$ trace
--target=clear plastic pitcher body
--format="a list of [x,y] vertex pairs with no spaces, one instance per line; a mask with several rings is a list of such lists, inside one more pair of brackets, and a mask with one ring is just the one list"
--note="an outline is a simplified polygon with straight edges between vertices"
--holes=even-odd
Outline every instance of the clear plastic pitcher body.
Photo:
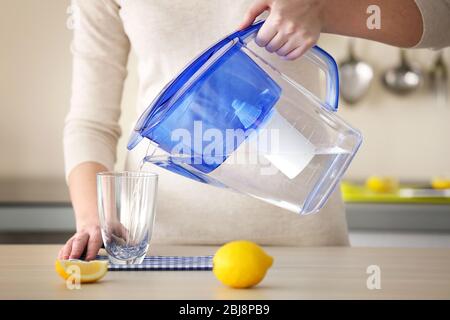
[[257,53],[258,49],[251,40],[262,23],[258,23],[243,31],[235,33],[220,41],[197,58],[165,88],[141,117],[129,142],[129,149],[133,148],[143,137],[148,138],[158,150],[155,155],[146,158],[147,161],[189,178],[218,187],[226,187],[249,195],[301,214],[317,212],[325,203],[353,158],[362,140],[360,133],[351,127],[336,115],[338,92],[338,78],[336,64],[328,54],[318,47],[312,48],[298,63],[322,75],[324,90],[312,90],[306,86],[308,79],[303,83],[301,75],[295,78],[279,70],[270,62]]

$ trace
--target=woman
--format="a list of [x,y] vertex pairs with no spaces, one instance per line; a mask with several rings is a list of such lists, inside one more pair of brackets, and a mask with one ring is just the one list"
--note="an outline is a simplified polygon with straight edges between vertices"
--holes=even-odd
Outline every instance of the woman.
[[[317,42],[321,32],[365,38],[403,47],[442,47],[450,44],[449,29],[450,0],[258,0],[185,0],[167,1],[145,0],[74,0],[77,9],[73,46],[73,80],[71,108],[66,120],[64,139],[67,178],[76,218],[76,234],[67,241],[59,255],[60,259],[77,258],[86,250],[86,260],[94,259],[102,243],[96,205],[96,173],[113,169],[116,153],[116,145],[121,132],[118,124],[121,98],[126,71],[127,57],[132,46],[138,58],[140,84],[138,111],[142,111],[167,82],[190,60],[220,37],[239,27],[243,28],[249,25],[263,12],[268,11],[267,19],[256,37],[257,44],[289,60],[296,59]],[[149,170],[160,172],[160,181],[155,232],[152,241],[171,243],[212,244],[239,238],[244,238],[266,244],[318,246],[323,245],[348,245],[348,239],[343,203],[337,190],[320,214],[305,217],[289,214],[281,209],[251,198],[202,185],[153,167]],[[381,29],[367,28],[367,7],[377,5],[381,10]],[[127,170],[136,170],[144,151],[139,149],[127,157]],[[311,74],[313,83],[316,75]]]

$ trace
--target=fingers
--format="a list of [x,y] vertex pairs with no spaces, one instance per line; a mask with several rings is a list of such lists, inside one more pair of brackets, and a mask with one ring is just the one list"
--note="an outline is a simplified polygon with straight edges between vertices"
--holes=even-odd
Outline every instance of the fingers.
[[96,232],[89,237],[89,240],[87,246],[87,251],[85,259],[87,261],[95,259],[98,253],[102,243],[101,235],[100,232]]
[[86,255],[85,260],[91,260],[95,258],[102,244],[102,241],[100,229],[101,228],[95,227],[82,231],[78,232],[66,242],[66,243],[60,250],[58,256],[59,259],[67,260],[68,259],[78,259],[84,254]]
[[269,26],[265,29],[261,28],[261,32],[257,34],[256,43],[260,46],[265,48],[268,52],[275,53],[287,60],[294,60],[300,57],[317,42],[311,38],[306,38],[300,35],[291,35],[287,32],[283,31],[276,32],[276,29]]
[[266,47],[266,50],[272,53],[279,50],[282,47],[287,43],[288,39],[281,33],[277,33],[265,47]]
[[71,237],[66,243],[62,250],[62,253],[60,259],[67,260],[65,259],[69,259],[72,249],[72,245],[74,238],[75,237]]
[[72,243],[72,250],[69,256],[69,259],[77,259],[81,256],[83,252],[86,247],[89,237],[89,234],[85,233],[81,234],[77,234],[74,239]]
[[241,23],[239,27],[239,30],[243,29],[251,25],[258,16],[269,8],[269,1],[267,0],[258,0],[253,3],[247,11],[242,22]]
[[255,41],[258,46],[262,47],[266,47],[266,45],[270,43],[272,39],[276,36],[278,32],[276,27],[273,26],[271,22],[268,18],[263,24],[257,34]]
[[126,227],[121,224],[119,224],[118,229],[119,229],[118,232],[121,237],[125,240],[128,241],[129,235],[130,233],[128,229]]
[[250,7],[246,13],[243,21],[240,26],[240,29],[247,27],[262,13],[267,10],[270,10],[270,14],[260,29],[255,40],[256,44],[261,47],[265,47],[268,52],[275,52],[280,56],[287,60],[293,60],[299,58],[317,42],[315,35],[320,33],[320,28],[314,19],[308,22],[301,20],[302,23],[294,22],[300,20],[287,19],[286,18],[292,10],[292,8],[283,12],[276,8],[274,4],[271,0],[256,0]]
[[300,36],[294,36],[289,39],[283,46],[276,51],[277,54],[282,57],[289,60],[298,58],[314,45],[316,42],[311,39],[305,39]]
[[58,257],[58,259],[63,259],[63,252],[65,245],[59,250]]
[[286,56],[288,54],[294,50],[299,47],[298,41],[295,40],[297,39],[293,39],[291,38],[281,47],[277,50],[276,49],[276,54],[282,57]]
[[310,40],[306,40],[303,44],[293,50],[284,56],[284,59],[289,60],[294,60],[300,57],[307,51],[314,46],[315,42],[316,41]]

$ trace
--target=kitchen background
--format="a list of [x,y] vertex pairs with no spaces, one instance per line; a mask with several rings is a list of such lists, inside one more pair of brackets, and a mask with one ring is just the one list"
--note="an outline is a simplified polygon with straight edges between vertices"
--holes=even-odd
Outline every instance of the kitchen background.
[[[0,242],[24,242],[61,241],[73,228],[73,218],[65,185],[62,146],[64,118],[68,111],[70,98],[71,64],[70,43],[72,35],[70,28],[70,0],[1,0],[0,23]],[[386,91],[380,80],[382,72],[399,64],[399,49],[363,40],[355,40],[356,56],[371,65],[375,73],[369,93],[357,105],[348,105],[341,100],[339,115],[361,130],[364,136],[363,146],[348,171],[346,181],[363,182],[371,175],[391,176],[405,182],[428,184],[435,176],[450,177],[450,103],[442,101],[430,88],[428,80],[416,91],[407,96],[399,96]],[[348,199],[348,218],[353,245],[432,246],[450,246],[450,201],[436,201],[427,201],[414,204],[372,200],[353,201]],[[138,87],[135,58],[132,53],[129,62],[129,72],[123,97],[121,122],[123,134],[119,143],[117,169],[122,168],[126,153],[125,145],[131,125],[136,118],[136,94]],[[323,34],[319,44],[340,62],[348,56],[348,38]],[[427,74],[439,53],[428,50],[407,50],[407,58]],[[445,64],[450,68],[450,49],[445,49],[444,55]],[[450,91],[448,82],[445,94]]]

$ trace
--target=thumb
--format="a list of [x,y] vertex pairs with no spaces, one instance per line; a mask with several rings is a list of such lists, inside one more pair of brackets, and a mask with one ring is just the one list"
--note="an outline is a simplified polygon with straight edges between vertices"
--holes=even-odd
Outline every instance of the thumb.
[[250,7],[246,12],[244,16],[244,18],[240,25],[238,29],[241,30],[251,25],[258,16],[269,8],[269,6],[270,0],[256,0]]

